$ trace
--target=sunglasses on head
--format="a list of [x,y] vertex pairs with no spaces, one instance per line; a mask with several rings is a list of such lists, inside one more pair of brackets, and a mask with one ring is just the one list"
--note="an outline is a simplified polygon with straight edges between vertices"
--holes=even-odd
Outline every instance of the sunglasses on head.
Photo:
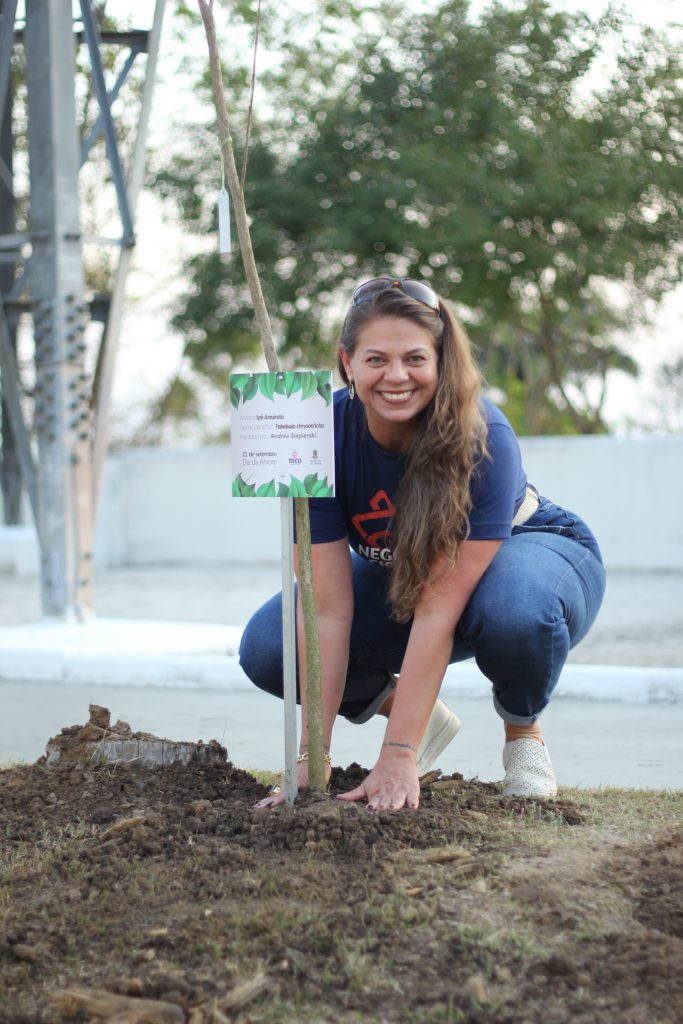
[[439,298],[432,288],[422,282],[408,278],[397,279],[385,278],[376,278],[359,285],[353,293],[351,305],[356,306],[372,300],[376,294],[396,287],[408,296],[436,311],[439,309]]

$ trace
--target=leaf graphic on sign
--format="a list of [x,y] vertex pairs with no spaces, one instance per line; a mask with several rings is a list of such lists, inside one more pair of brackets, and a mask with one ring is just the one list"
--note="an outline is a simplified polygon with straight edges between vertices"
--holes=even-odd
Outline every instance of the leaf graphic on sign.
[[302,392],[301,400],[304,401],[309,399],[317,392],[318,382],[316,375],[313,372],[307,371],[303,373],[301,386]]
[[275,496],[275,483],[273,479],[260,485],[256,490],[256,497],[268,497]]
[[316,482],[310,492],[312,497],[328,497],[333,496],[333,490],[326,477],[325,478]]
[[239,474],[233,479],[232,490],[233,497],[251,497],[256,496],[256,488],[254,484],[248,483],[242,478],[241,474]]
[[261,392],[266,398],[272,401],[274,395],[276,383],[274,375],[270,374],[260,374],[258,378],[258,385]]
[[289,489],[289,497],[307,497],[306,489],[303,482],[293,475],[290,480]]
[[251,375],[244,386],[243,393],[243,401],[246,402],[254,398],[258,391],[258,381],[256,375]]
[[317,390],[328,406],[332,400],[332,387],[329,379],[330,373],[329,371],[316,371],[317,386]]

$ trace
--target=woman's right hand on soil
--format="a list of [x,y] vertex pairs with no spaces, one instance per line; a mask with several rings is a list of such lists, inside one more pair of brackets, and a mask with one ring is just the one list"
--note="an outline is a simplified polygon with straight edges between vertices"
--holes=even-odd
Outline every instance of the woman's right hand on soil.
[[[286,795],[283,780],[271,792],[269,795],[254,804],[255,809],[273,808],[286,802]],[[308,788],[309,784],[308,773],[308,762],[304,761],[297,764],[297,790]],[[326,760],[324,765],[325,775],[325,780],[326,788],[329,784],[331,773],[331,767]]]
[[419,807],[420,788],[416,765],[416,754],[414,750],[390,750],[384,745],[376,765],[360,785],[352,791],[339,794],[336,799],[350,801],[367,800],[370,810],[398,810],[404,807],[415,809]]

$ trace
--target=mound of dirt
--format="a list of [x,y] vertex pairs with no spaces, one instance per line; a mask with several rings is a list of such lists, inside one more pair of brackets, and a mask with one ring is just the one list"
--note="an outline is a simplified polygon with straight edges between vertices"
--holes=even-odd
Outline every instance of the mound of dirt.
[[[134,732],[126,722],[109,725],[109,710],[92,704],[87,724],[66,727],[47,743],[47,755],[32,766],[17,768],[5,786],[5,821],[16,836],[28,841],[34,837],[38,821],[26,820],[26,809],[39,811],[40,829],[46,823],[63,828],[81,821],[103,826],[122,816],[142,816],[146,822],[163,817],[165,837],[186,835],[188,829],[198,835],[211,835],[256,850],[315,851],[341,857],[361,858],[413,848],[426,848],[481,834],[481,822],[529,812],[527,800],[504,798],[498,785],[432,772],[422,780],[421,805],[419,814],[369,813],[364,805],[340,803],[334,796],[357,787],[368,772],[357,763],[333,770],[329,794],[302,793],[295,807],[282,806],[264,814],[253,806],[268,791],[249,774],[234,767],[227,759],[227,751],[214,740],[207,744],[173,743],[148,733]],[[574,802],[561,801],[536,801],[535,814],[561,818],[571,825],[581,822],[581,816]],[[163,746],[177,756],[155,762],[148,757]],[[129,830],[119,838],[122,845],[133,842],[137,833]],[[130,756],[135,743],[140,756]],[[140,833],[147,835],[148,825]]]
[[641,828],[620,831],[619,814],[603,827],[590,807],[571,800],[544,802],[505,799],[498,786],[432,772],[424,781],[419,811],[372,813],[364,805],[336,802],[334,794],[355,787],[366,772],[359,764],[333,770],[331,795],[304,794],[294,807],[255,810],[267,787],[231,764],[217,743],[198,747],[199,757],[147,768],[141,759],[115,762],[100,755],[106,737],[151,744],[169,742],[110,724],[104,709],[93,709],[88,724],[66,728],[56,739],[60,759],[0,771],[0,815],[4,838],[0,858],[0,1019],[3,1024],[53,1024],[66,1019],[142,1024],[223,1024],[227,1020],[300,1024],[453,1020],[478,1024],[612,1024],[673,1023],[683,1019],[682,846],[666,804],[665,827],[656,827],[657,800],[639,818]]

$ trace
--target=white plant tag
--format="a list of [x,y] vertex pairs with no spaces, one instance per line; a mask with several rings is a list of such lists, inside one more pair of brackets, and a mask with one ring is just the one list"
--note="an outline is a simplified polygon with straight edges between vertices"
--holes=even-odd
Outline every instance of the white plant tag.
[[230,218],[229,192],[223,187],[218,194],[218,216],[219,238],[219,249],[220,253],[230,253],[231,249]]

